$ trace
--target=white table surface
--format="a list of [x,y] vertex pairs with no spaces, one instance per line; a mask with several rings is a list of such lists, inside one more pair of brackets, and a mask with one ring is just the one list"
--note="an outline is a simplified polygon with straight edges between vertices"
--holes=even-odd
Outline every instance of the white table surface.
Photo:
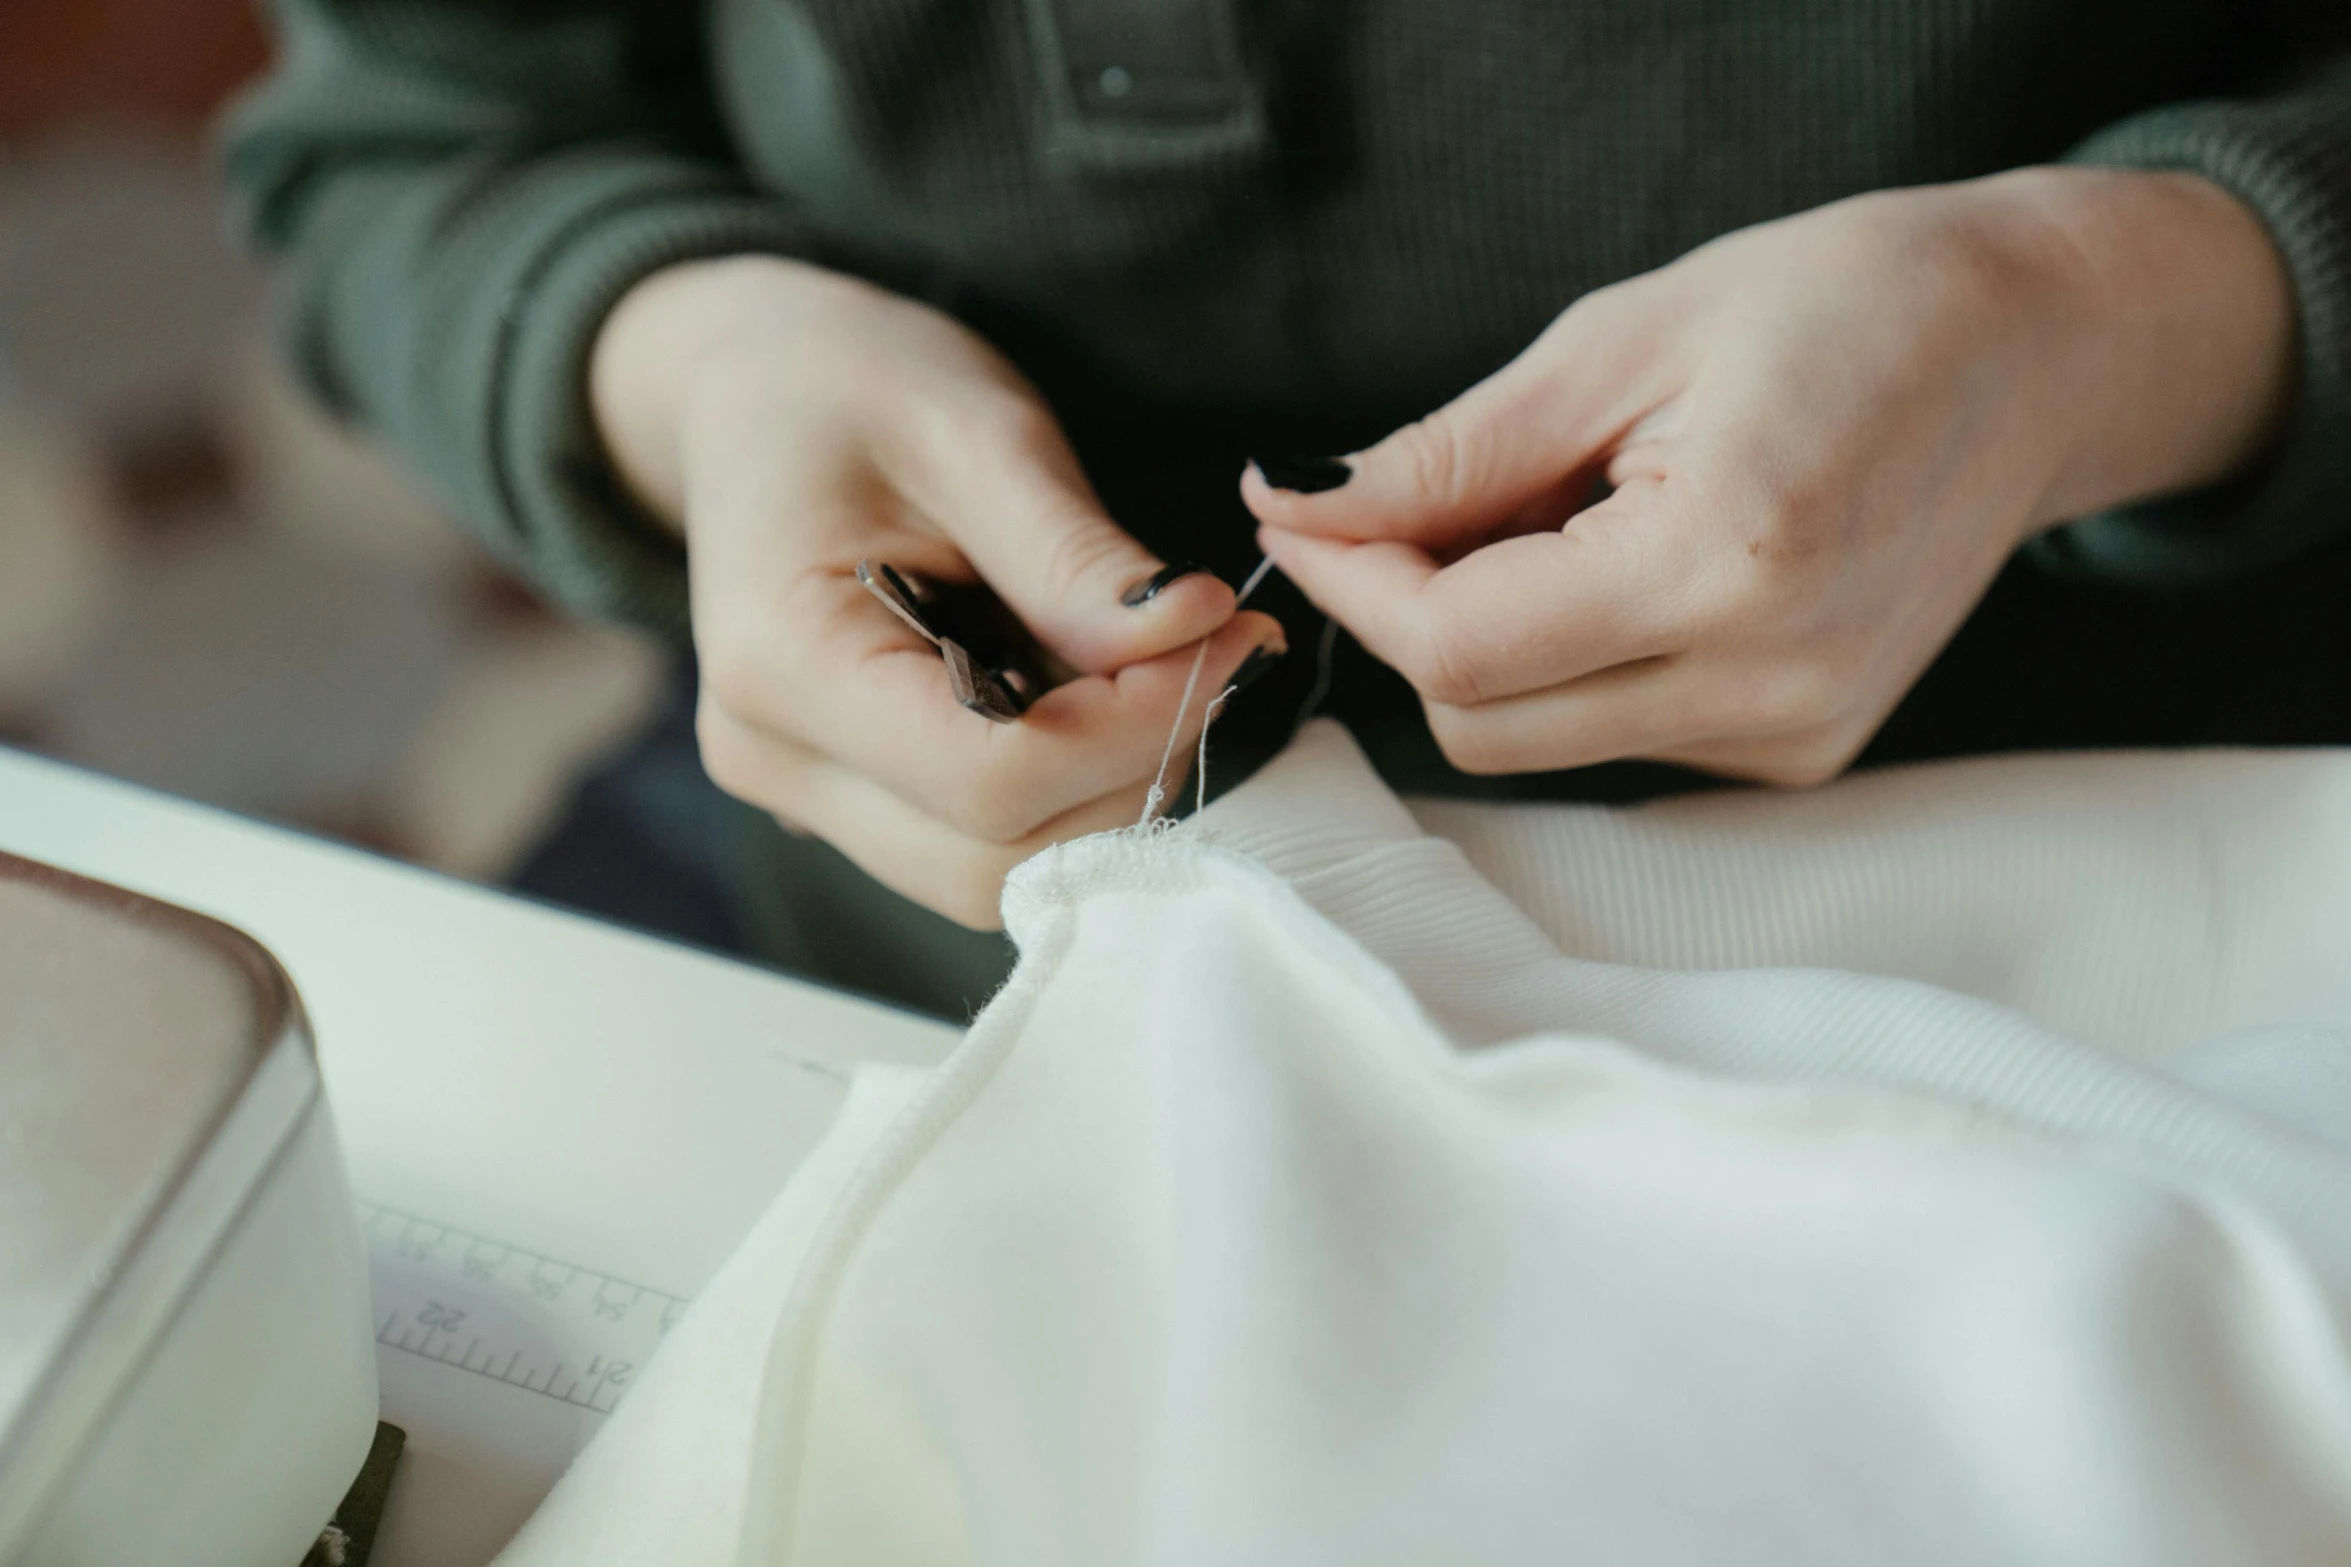
[[[359,1197],[683,1297],[705,1284],[822,1130],[840,1099],[843,1071],[861,1061],[935,1062],[957,1037],[943,1025],[687,948],[0,748],[0,848],[222,918],[268,945],[294,978],[313,1022],[321,1065]],[[464,1567],[488,1559],[602,1417],[390,1349],[380,1350],[386,1416],[409,1429],[410,1443],[376,1559],[380,1567]]]

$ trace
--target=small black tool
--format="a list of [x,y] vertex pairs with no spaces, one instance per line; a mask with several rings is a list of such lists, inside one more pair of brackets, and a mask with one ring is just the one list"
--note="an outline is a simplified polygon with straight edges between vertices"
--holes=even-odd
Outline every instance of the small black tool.
[[890,566],[867,559],[857,562],[856,580],[898,619],[939,649],[948,669],[952,691],[959,704],[997,723],[1014,723],[1037,697],[1072,674],[1040,646],[1007,606],[982,584],[935,584],[906,576]]

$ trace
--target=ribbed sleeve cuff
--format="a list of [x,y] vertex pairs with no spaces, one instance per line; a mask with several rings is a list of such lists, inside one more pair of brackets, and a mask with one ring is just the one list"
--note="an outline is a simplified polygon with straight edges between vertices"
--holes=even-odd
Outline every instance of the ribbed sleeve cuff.
[[2287,263],[2298,308],[2298,386],[2286,426],[2268,456],[2253,471],[2218,488],[2122,508],[2051,531],[2028,547],[2040,562],[2058,569],[2161,586],[2185,586],[2274,564],[2351,533],[2351,65],[2340,65],[2301,89],[2260,101],[2197,103],[2167,107],[2121,122],[2074,150],[2067,159],[2079,164],[2201,174],[2234,194],[2263,220]]
[[594,180],[532,218],[534,244],[505,250],[521,262],[494,297],[495,319],[481,324],[475,368],[445,367],[443,387],[464,387],[482,400],[463,428],[477,443],[470,462],[489,515],[482,520],[516,565],[567,607],[587,614],[630,621],[682,638],[688,626],[683,547],[627,494],[601,445],[587,399],[589,356],[603,320],[629,287],[661,267],[688,260],[744,252],[803,254],[808,248],[803,229],[779,203],[691,181]]
[[734,253],[811,254],[806,230],[783,203],[745,192],[720,168],[658,154],[605,147],[572,149],[519,160],[490,157],[419,180],[401,171],[340,179],[307,219],[320,247],[308,270],[324,293],[294,300],[296,351],[330,400],[363,416],[418,464],[462,522],[502,559],[567,608],[683,636],[687,623],[683,546],[628,496],[602,448],[588,404],[587,363],[603,319],[632,284],[670,263]]

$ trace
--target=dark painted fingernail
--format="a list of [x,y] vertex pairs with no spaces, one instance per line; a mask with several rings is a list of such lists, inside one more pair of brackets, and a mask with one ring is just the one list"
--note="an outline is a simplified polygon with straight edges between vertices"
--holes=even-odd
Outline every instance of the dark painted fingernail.
[[1352,477],[1353,469],[1342,460],[1327,457],[1261,456],[1251,460],[1271,487],[1297,493],[1321,493],[1343,486]]
[[1249,687],[1271,670],[1286,654],[1286,649],[1260,647],[1252,652],[1235,670],[1227,682],[1229,689],[1236,693]]
[[1132,584],[1121,594],[1121,603],[1127,607],[1140,607],[1155,598],[1167,587],[1181,578],[1205,571],[1204,567],[1194,563],[1178,563],[1164,566],[1153,574]]

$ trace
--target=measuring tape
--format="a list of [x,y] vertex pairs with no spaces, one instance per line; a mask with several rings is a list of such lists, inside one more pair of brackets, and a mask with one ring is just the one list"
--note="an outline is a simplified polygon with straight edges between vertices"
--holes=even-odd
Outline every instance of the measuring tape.
[[368,1242],[378,1344],[598,1413],[609,1413],[684,1309],[685,1299],[396,1210],[361,1203],[358,1211]]

